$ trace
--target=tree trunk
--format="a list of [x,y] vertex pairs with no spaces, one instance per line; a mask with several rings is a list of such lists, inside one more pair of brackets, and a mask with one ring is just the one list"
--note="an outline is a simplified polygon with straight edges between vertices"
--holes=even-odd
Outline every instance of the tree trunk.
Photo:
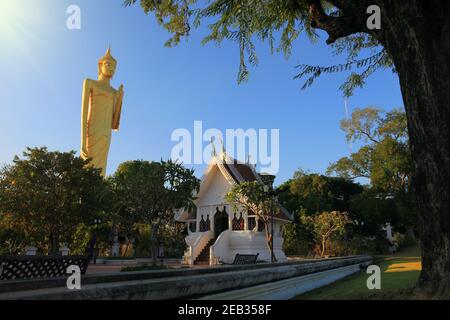
[[322,248],[321,251],[321,257],[323,258],[325,254],[326,248],[326,239],[324,242],[324,239],[321,243]]
[[431,0],[427,1],[386,1],[383,10],[383,27],[381,41],[393,58],[398,73],[408,120],[408,125],[413,162],[413,191],[416,198],[420,224],[420,237],[422,248],[422,270],[418,286],[421,292],[436,297],[444,297],[449,294],[450,276],[450,1]]
[[159,227],[156,223],[155,225],[152,226],[151,241],[152,262],[152,265],[155,266],[157,265],[158,251],[158,246],[157,235]]
[[271,233],[269,223],[265,223],[266,236],[267,244],[271,257],[273,256],[273,262],[277,262],[276,255],[275,257],[274,249],[272,246],[272,237],[273,235]]
[[131,243],[131,239],[130,241],[127,237],[127,242],[125,248],[125,250],[123,256],[127,256],[128,254],[129,247]]
[[57,232],[52,232],[50,235],[49,239],[50,243],[49,251],[49,255],[57,255],[59,252],[59,236]]

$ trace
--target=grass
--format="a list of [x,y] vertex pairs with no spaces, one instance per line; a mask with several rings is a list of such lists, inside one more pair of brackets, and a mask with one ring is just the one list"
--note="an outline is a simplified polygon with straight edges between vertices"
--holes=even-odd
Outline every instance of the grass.
[[419,276],[421,268],[420,251],[418,247],[412,247],[393,255],[379,256],[375,257],[373,263],[379,266],[382,272],[381,279],[381,290],[368,290],[366,283],[369,276],[365,271],[353,275],[329,285],[304,294],[297,297],[298,300],[351,300],[374,299],[397,299],[408,298],[408,292],[415,284]]

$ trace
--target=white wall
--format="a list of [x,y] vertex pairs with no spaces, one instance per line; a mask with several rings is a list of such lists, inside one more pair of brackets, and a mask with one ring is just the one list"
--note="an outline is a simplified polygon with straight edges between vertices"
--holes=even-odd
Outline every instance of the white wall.
[[[270,251],[268,248],[265,232],[241,231],[228,231],[227,236],[218,239],[214,246],[213,255],[226,263],[232,263],[236,254],[259,254],[259,260],[270,262],[271,258]],[[282,249],[283,242],[283,238],[279,236],[274,236],[274,250],[275,256],[278,261],[285,261],[286,257]],[[226,250],[227,246],[229,250]]]
[[225,195],[227,194],[231,187],[231,185],[225,178],[220,171],[216,165],[212,170],[211,175],[208,179],[208,181],[205,185],[201,185],[204,190],[201,190],[201,198],[196,201],[197,207],[218,205],[223,203]]
[[[267,261],[271,260],[270,252],[268,248],[264,230],[263,232],[247,231],[227,231],[225,235],[219,238],[211,248],[212,257],[211,262],[221,259],[224,263],[232,263],[236,254],[255,254],[259,253],[259,260]],[[232,186],[230,182],[225,178],[218,167],[214,166],[208,174],[207,178],[202,183],[199,198],[196,202],[197,210],[197,233],[199,230],[199,226],[201,219],[201,215],[206,220],[208,214],[211,222],[211,231],[214,236],[214,217],[217,206],[221,211],[225,205],[226,210],[229,215],[229,224],[231,227],[234,214],[231,206],[225,203],[225,196]],[[275,220],[274,231],[275,235],[274,240],[274,249],[275,255],[278,261],[285,261],[286,257],[282,249],[283,240],[280,231],[280,226],[286,222],[279,221]],[[247,214],[243,213],[243,217],[246,223],[245,228],[248,228]],[[236,213],[239,219],[240,213]]]

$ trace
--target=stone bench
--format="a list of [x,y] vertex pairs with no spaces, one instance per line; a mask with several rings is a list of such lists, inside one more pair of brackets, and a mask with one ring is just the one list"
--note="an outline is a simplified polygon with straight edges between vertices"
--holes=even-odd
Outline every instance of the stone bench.
[[259,253],[255,255],[245,254],[236,254],[235,258],[232,264],[235,265],[257,264],[257,260],[258,259]]

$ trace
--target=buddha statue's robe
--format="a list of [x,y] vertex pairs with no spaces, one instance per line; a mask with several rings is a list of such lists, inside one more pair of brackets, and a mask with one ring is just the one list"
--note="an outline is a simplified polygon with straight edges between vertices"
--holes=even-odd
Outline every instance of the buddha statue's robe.
[[85,159],[91,159],[91,165],[101,170],[102,176],[106,176],[107,162],[111,141],[112,130],[118,130],[119,126],[122,98],[122,92],[117,91],[107,84],[89,79],[85,79],[83,87],[82,126],[82,140],[81,157]]

